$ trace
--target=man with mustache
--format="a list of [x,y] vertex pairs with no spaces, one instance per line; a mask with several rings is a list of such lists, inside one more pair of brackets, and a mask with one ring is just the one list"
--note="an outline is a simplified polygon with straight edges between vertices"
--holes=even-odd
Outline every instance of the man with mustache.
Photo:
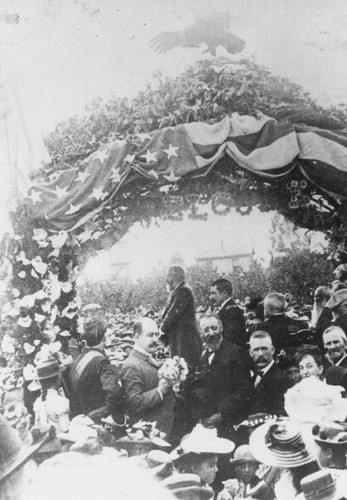
[[155,321],[146,317],[144,317],[134,323],[133,330],[134,347],[126,361],[124,362],[121,373],[121,379],[126,400],[126,405],[130,426],[141,419],[150,422],[157,422],[157,428],[168,436],[170,434],[174,418],[175,402],[175,397],[172,389],[167,381],[158,377],[158,365],[156,361],[152,356],[158,347],[158,342],[159,332]]
[[250,339],[250,354],[254,362],[253,376],[254,394],[251,400],[250,416],[259,413],[264,413],[274,415],[285,415],[284,404],[284,395],[287,390],[291,386],[290,381],[286,374],[279,369],[274,360],[274,353],[275,351],[270,334],[265,331],[258,330],[252,333]]

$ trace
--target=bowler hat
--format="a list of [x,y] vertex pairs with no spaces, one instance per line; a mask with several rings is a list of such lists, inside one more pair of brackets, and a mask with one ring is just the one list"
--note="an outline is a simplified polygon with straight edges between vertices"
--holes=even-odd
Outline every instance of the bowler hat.
[[329,309],[333,310],[344,302],[347,301],[347,288],[345,288],[335,292],[331,297],[326,304],[326,307],[331,308]]

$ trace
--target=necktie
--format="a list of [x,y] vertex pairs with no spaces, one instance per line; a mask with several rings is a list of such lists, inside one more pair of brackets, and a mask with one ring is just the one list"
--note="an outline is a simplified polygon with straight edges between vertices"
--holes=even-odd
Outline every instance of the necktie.
[[260,383],[261,379],[264,374],[262,370],[259,370],[257,373],[256,380],[255,378],[254,385],[255,387]]

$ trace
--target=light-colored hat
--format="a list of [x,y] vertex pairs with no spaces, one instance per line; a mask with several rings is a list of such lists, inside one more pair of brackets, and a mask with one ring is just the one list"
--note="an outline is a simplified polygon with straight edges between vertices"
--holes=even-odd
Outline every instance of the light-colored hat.
[[331,308],[329,309],[333,310],[344,302],[347,301],[347,287],[346,289],[342,289],[337,291],[334,293],[326,304],[326,307]]
[[171,455],[174,461],[175,460],[189,453],[195,453],[199,454],[203,453],[220,454],[229,454],[235,449],[235,445],[231,440],[217,437],[217,429],[208,429],[199,424],[197,424],[194,428],[191,433],[186,436],[182,439],[180,444],[176,449],[172,451]]
[[230,463],[235,464],[235,465],[239,463],[257,463],[258,465],[259,461],[252,455],[251,449],[249,445],[240,445],[236,450],[234,454],[234,458],[230,459]]
[[311,434],[305,429],[300,428],[298,424],[285,417],[281,417],[276,420],[269,421],[256,429],[250,437],[250,443],[251,451],[254,456],[259,462],[276,467],[287,468],[293,468],[310,463],[317,459],[318,451]]
[[201,481],[199,476],[195,474],[189,474],[185,473],[183,474],[175,474],[163,480],[162,483],[166,488],[172,492],[175,497],[184,500],[190,500],[193,498],[197,498],[200,500],[209,500],[213,498],[214,494],[213,489],[201,485]]

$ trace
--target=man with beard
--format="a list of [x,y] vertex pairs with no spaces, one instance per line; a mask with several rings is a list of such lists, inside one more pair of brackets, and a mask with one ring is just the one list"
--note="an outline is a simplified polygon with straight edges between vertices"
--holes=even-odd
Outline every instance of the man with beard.
[[250,376],[247,366],[247,354],[238,346],[223,339],[221,321],[216,315],[210,314],[203,317],[200,321],[200,328],[201,336],[205,349],[197,366],[197,370],[188,384],[187,395],[193,417],[194,424],[200,421],[205,427],[217,429],[220,436],[237,441],[233,425],[241,422],[248,413],[249,403],[252,396],[252,390]]
[[254,395],[251,400],[250,416],[259,413],[264,413],[274,415],[285,415],[284,404],[284,394],[291,385],[290,381],[286,374],[279,369],[276,364],[273,357],[275,351],[270,334],[265,331],[254,331],[250,338],[250,354],[254,363],[253,375]]
[[156,361],[152,356],[158,347],[158,338],[159,334],[157,325],[152,319],[144,317],[134,323],[133,331],[134,335],[134,346],[127,360],[124,362],[121,373],[121,379],[125,396],[130,426],[141,419],[148,422],[156,422],[159,430],[167,435],[170,434],[174,418],[175,402],[175,397],[171,387],[167,381],[158,377],[158,365]]
[[194,298],[192,291],[185,283],[185,273],[182,267],[178,266],[171,266],[168,271],[166,280],[168,289],[171,294],[169,302],[164,311],[161,327],[161,340],[169,346],[171,357],[176,356],[183,357],[186,361],[190,369],[194,368],[201,354],[201,343],[196,322]]

